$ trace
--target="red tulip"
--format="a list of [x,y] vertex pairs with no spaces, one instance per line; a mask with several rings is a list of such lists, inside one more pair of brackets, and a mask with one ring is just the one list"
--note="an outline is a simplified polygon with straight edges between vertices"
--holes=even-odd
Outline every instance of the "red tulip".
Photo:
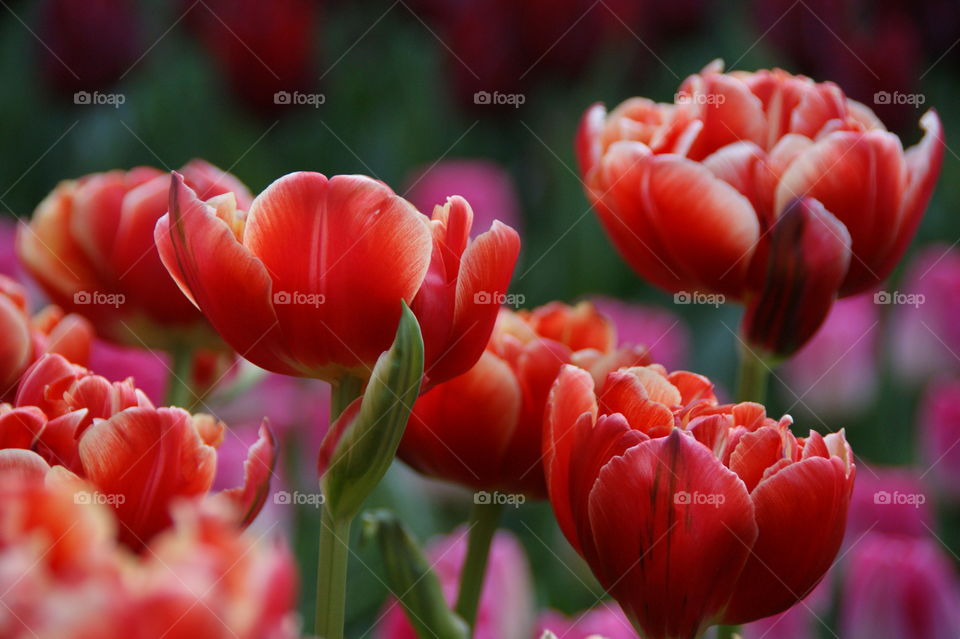
[[41,475],[11,471],[10,458],[37,456],[27,451],[2,450],[0,458],[0,538],[0,587],[4,593],[4,612],[0,616],[0,634],[7,639],[54,637],[61,639],[186,639],[200,636],[212,639],[292,639],[297,636],[295,567],[288,551],[278,544],[260,543],[239,533],[233,522],[234,515],[222,504],[185,505],[177,509],[171,528],[153,540],[148,552],[136,554],[116,541],[115,529],[118,524],[108,507],[78,499],[77,486],[65,481],[44,481]]
[[684,81],[672,105],[633,97],[608,114],[602,105],[594,105],[584,115],[577,138],[577,150],[587,194],[615,245],[634,269],[653,284],[671,291],[705,291],[722,294],[761,307],[764,323],[757,345],[788,355],[821,324],[834,298],[866,291],[884,279],[898,262],[918,225],[939,174],[944,146],[940,119],[932,109],[920,121],[927,134],[918,145],[904,152],[900,142],[864,105],[847,100],[839,87],[777,70],[723,74],[717,63]]
[[566,365],[553,387],[544,434],[545,467],[551,502],[564,534],[646,639],[696,639],[710,624],[740,624],[781,612],[804,597],[821,580],[841,545],[854,475],[852,453],[842,433],[796,439],[788,429],[792,419],[771,420],[759,404],[717,405],[709,380],[685,371],[668,374],[659,365],[613,371],[596,393],[589,373]]
[[244,215],[232,198],[218,198],[204,203],[174,173],[169,214],[159,220],[155,235],[163,262],[185,292],[231,346],[252,362],[274,372],[332,380],[348,374],[365,379],[377,357],[390,346],[397,329],[403,300],[409,303],[421,326],[425,349],[425,375],[435,383],[466,371],[480,357],[496,318],[497,305],[490,303],[505,293],[520,247],[515,231],[495,221],[490,231],[469,242],[472,212],[464,199],[453,196],[428,219],[382,183],[364,176],[336,176],[329,179],[318,173],[300,172],[281,177],[258,196]]
[[22,374],[43,353],[59,353],[74,361],[85,364],[89,358],[93,336],[93,328],[87,320],[75,314],[66,315],[57,307],[48,307],[32,318],[26,312],[26,292],[19,284],[0,274],[0,400],[11,399]]
[[[161,262],[154,244],[153,231],[157,219],[167,211],[169,178],[157,169],[142,167],[127,172],[119,171],[89,175],[76,180],[62,182],[38,207],[30,224],[21,227],[18,236],[18,253],[30,274],[39,281],[48,295],[59,305],[88,317],[96,324],[99,335],[115,342],[168,350],[173,346],[209,344],[215,337],[203,317],[180,292]],[[196,159],[183,168],[186,181],[206,199],[230,191],[243,207],[249,201],[247,190],[235,177]]]
[[564,364],[572,363],[589,371],[599,381],[610,371],[623,366],[647,363],[646,350],[638,347],[617,347],[614,326],[587,302],[572,307],[556,302],[528,312],[502,309],[485,353],[467,373],[435,387],[416,401],[399,450],[400,458],[423,473],[460,483],[478,490],[523,493],[539,499],[547,496],[541,463],[541,433],[549,389]]
[[[137,549],[170,524],[170,506],[179,499],[205,496],[212,486],[217,465],[217,450],[225,435],[225,425],[206,414],[192,415],[179,408],[156,408],[131,381],[112,383],[56,355],[45,355],[25,375],[17,393],[16,408],[0,413],[0,440],[9,446],[34,450],[43,462],[59,469],[57,474],[75,474],[91,483],[114,508],[121,526],[120,539]],[[249,449],[243,486],[222,493],[241,508],[241,524],[249,523],[263,505],[276,455],[272,436],[264,423],[257,443]]]

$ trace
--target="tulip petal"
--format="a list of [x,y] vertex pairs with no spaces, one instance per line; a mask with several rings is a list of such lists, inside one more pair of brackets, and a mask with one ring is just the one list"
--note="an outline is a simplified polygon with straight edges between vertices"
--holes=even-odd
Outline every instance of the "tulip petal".
[[598,162],[602,151],[601,137],[607,113],[603,103],[595,103],[586,110],[581,118],[578,128],[575,141],[575,147],[578,164],[581,175],[587,175]]
[[42,457],[32,451],[18,448],[0,449],[0,474],[6,480],[12,477],[18,477],[32,483],[33,482],[42,483],[50,470],[50,467]]
[[0,294],[0,347],[0,399],[12,394],[21,380],[21,376],[28,365],[33,351],[28,319],[25,312],[10,299],[4,295]]
[[650,637],[696,637],[721,614],[757,535],[753,505],[741,481],[715,458],[710,450],[677,429],[670,436],[641,443],[608,463],[601,471],[590,497],[589,514],[598,557],[592,568],[603,586],[613,594],[625,611]]
[[609,374],[599,396],[600,409],[603,414],[621,414],[626,420],[631,428],[652,437],[667,435],[674,426],[674,415],[667,406],[650,398],[646,388],[638,377],[630,372],[634,369],[616,371]]
[[266,500],[277,459],[278,452],[275,439],[265,418],[260,427],[258,440],[249,448],[247,458],[244,463],[244,480],[242,486],[226,490],[221,493],[236,504],[241,515],[240,526],[245,528],[254,520],[262,508]]
[[739,78],[717,72],[710,72],[689,77],[680,88],[678,94],[680,103],[697,108],[699,118],[705,124],[686,156],[699,161],[724,146],[742,141],[752,142],[759,146],[764,145],[767,132],[767,119],[761,102]]
[[[328,179],[319,173],[299,172],[279,178],[254,200],[247,219],[243,243],[260,260],[272,279],[274,295],[286,293],[292,303],[274,304],[274,309],[292,350],[300,353],[304,368],[327,366],[331,363],[350,368],[367,366],[391,345],[399,321],[401,300],[410,303],[423,281],[429,265],[432,240],[426,218],[382,183],[364,176],[338,176]],[[315,304],[302,304],[291,298],[297,294],[318,296]]]
[[262,367],[281,374],[297,374],[298,370],[286,354],[283,336],[271,303],[271,281],[263,264],[240,243],[228,225],[216,215],[213,209],[200,201],[185,184],[182,177],[174,172],[170,190],[170,212],[158,220],[155,232],[155,239],[162,261],[181,289],[204,314],[217,331],[240,355]]
[[724,623],[741,624],[781,612],[801,599],[815,587],[830,566],[840,547],[845,528],[846,514],[853,483],[852,475],[848,477],[842,461],[838,458],[811,457],[786,467],[761,482],[752,493],[759,533],[724,616]]
[[0,405],[0,449],[30,449],[39,434],[46,424],[47,418],[39,408],[28,406],[7,410],[8,405]]

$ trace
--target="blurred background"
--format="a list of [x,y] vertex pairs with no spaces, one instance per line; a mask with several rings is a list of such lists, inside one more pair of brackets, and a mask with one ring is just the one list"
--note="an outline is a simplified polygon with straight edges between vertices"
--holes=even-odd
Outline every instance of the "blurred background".
[[[956,574],[960,544],[960,363],[960,156],[960,7],[956,0],[524,0],[182,0],[133,2],[126,0],[0,0],[0,210],[5,216],[2,272],[16,273],[10,240],[15,217],[27,217],[59,180],[97,171],[148,164],[170,171],[199,156],[240,177],[255,193],[286,172],[363,173],[382,179],[426,212],[455,192],[471,200],[484,229],[497,217],[520,229],[524,246],[511,289],[528,308],[553,300],[596,298],[615,320],[625,340],[646,342],[659,362],[709,375],[729,399],[735,368],[739,308],[681,305],[636,277],[612,249],[582,194],[572,143],[579,117],[593,101],[612,106],[633,95],[670,102],[682,79],[719,57],[729,69],[781,68],[838,83],[850,97],[869,105],[908,147],[921,137],[916,123],[927,108],[936,107],[944,121],[948,147],[938,188],[911,250],[884,290],[919,294],[923,301],[914,305],[876,303],[872,294],[839,303],[821,334],[792,362],[776,372],[768,412],[793,414],[801,431],[845,429],[858,456],[860,504],[853,507],[848,544],[824,588],[770,630],[753,629],[751,637],[847,637],[864,611],[911,603],[913,612],[948,634],[915,634],[922,639],[960,636]],[[530,606],[570,614],[596,605],[601,591],[558,533],[546,504],[528,504],[507,514],[506,525],[523,545],[512,565],[522,571],[523,556],[536,569],[530,587]],[[293,484],[309,483],[315,447],[300,446],[298,438],[316,439],[325,427],[322,407],[324,390],[309,385],[284,395],[268,392],[223,412],[235,424],[276,410],[291,428],[286,462]],[[398,504],[420,539],[447,532],[466,517],[468,494],[417,478],[398,465],[378,500]],[[374,628],[386,594],[372,549],[354,557],[350,610],[352,636],[397,636]],[[903,592],[872,593],[863,583],[907,568],[889,563],[913,551],[935,566],[904,580]],[[298,557],[312,568],[317,510],[307,505],[291,516]],[[875,494],[922,495],[905,509],[880,509]],[[303,602],[312,601],[313,584],[304,583]]]

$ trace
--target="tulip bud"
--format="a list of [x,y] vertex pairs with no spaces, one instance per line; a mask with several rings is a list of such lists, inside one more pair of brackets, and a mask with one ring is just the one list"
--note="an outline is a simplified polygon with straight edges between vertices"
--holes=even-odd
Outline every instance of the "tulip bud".
[[352,402],[332,426],[321,446],[318,467],[328,509],[335,520],[349,519],[356,515],[365,499],[379,482],[393,461],[414,403],[419,393],[423,369],[423,340],[415,317],[404,302],[396,337],[391,348],[379,357],[363,396]]
[[378,542],[385,567],[385,574],[390,590],[397,593],[410,623],[420,637],[434,637],[438,639],[466,639],[471,635],[467,624],[447,606],[441,584],[422,551],[403,525],[391,511],[379,510],[364,515],[364,536],[366,540]]
[[799,198],[787,207],[767,232],[768,237],[754,258],[755,268],[763,271],[754,273],[762,282],[762,286],[748,304],[744,317],[742,331],[749,343],[767,353],[779,356],[789,356],[807,342],[816,332],[827,316],[848,269],[850,258],[850,235],[844,225],[813,198]]

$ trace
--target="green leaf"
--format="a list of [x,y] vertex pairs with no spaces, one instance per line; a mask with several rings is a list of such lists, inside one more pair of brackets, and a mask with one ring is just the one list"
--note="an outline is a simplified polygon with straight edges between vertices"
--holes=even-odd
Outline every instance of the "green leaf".
[[403,606],[408,619],[420,639],[469,639],[470,633],[467,624],[447,606],[439,580],[433,572],[422,550],[394,514],[386,509],[365,513],[363,520],[363,536],[365,541],[376,541],[380,547],[387,584]]
[[320,463],[321,481],[327,507],[336,520],[355,517],[364,501],[386,473],[395,456],[413,406],[419,394],[424,365],[423,340],[416,318],[404,302],[395,340],[390,349],[381,355],[375,366],[363,395],[348,406],[332,426],[321,447]]

